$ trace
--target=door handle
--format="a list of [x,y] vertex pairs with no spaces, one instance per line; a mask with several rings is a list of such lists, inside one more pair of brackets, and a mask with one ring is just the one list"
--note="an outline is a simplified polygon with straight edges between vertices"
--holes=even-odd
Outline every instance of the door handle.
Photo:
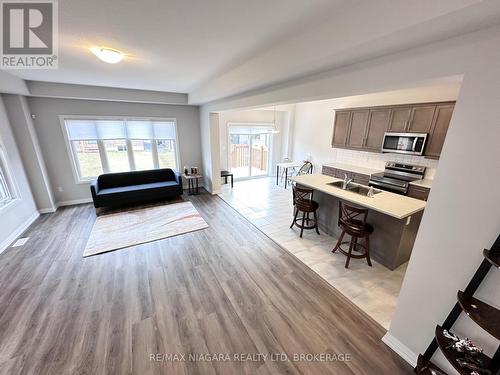
[[416,146],[418,139],[418,138],[419,137],[415,136],[412,147],[412,151],[415,152]]

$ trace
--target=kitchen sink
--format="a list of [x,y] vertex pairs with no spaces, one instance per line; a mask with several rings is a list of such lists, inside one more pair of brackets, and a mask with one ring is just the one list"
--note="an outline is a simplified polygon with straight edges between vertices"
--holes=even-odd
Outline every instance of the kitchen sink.
[[[367,196],[370,189],[370,188],[365,186],[359,185],[352,185],[348,186],[347,190],[361,195]],[[380,193],[381,191],[382,190],[374,189],[373,190],[374,195]]]
[[327,184],[329,185],[340,188],[342,189],[343,187],[343,181],[335,181],[337,182],[332,182]]
[[[346,189],[343,190],[346,190],[360,195],[367,196],[368,192],[370,188],[366,186],[357,184],[349,183]],[[338,181],[334,182],[328,183],[328,185],[343,189],[343,185],[343,181]],[[374,195],[379,193],[382,191],[377,189],[373,189],[373,191]]]

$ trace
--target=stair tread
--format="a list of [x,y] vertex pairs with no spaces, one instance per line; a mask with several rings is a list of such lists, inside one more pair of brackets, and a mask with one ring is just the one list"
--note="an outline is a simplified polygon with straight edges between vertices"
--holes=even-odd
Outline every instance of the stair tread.
[[[470,375],[471,371],[465,368],[460,367],[460,366],[455,359],[462,358],[462,354],[453,349],[448,347],[453,341],[453,340],[446,338],[443,333],[444,329],[438,325],[435,330],[436,340],[439,346],[445,357],[448,361],[455,369],[460,374],[466,375]],[[486,355],[482,353],[479,353],[479,356],[485,365],[487,369],[492,369],[492,360]]]
[[417,364],[416,371],[417,375],[447,375],[446,373],[437,366],[430,361],[425,360],[423,356],[419,355],[417,360]]
[[483,252],[483,256],[493,265],[498,268],[500,268],[500,251],[484,249]]
[[463,291],[458,291],[457,298],[459,303],[465,313],[482,328],[496,338],[500,340],[500,310],[490,305],[471,296],[467,296]]

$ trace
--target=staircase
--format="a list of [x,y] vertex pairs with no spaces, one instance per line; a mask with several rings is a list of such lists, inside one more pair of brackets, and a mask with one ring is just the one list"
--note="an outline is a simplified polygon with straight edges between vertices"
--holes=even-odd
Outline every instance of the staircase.
[[[463,357],[463,354],[450,347],[455,341],[444,334],[444,330],[450,330],[462,312],[463,312],[478,325],[498,340],[500,340],[500,310],[474,297],[474,294],[489,271],[491,267],[500,268],[500,234],[490,250],[484,249],[483,254],[484,258],[482,262],[464,291],[458,291],[457,296],[457,302],[441,326],[436,326],[435,336],[423,355],[419,355],[415,372],[420,375],[447,375],[444,371],[431,362],[431,359],[436,350],[439,348],[450,363],[461,375],[471,375],[473,370],[461,367],[457,360]],[[477,355],[484,365],[485,372],[476,372],[480,375],[490,373],[493,375],[500,375],[500,345],[491,359],[483,353]]]

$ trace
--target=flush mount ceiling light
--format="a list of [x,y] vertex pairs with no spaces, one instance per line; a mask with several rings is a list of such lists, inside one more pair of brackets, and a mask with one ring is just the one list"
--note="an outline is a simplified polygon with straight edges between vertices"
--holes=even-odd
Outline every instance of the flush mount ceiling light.
[[124,57],[123,53],[117,50],[111,48],[103,47],[92,47],[90,50],[101,60],[107,63],[111,64],[115,64],[121,61]]

